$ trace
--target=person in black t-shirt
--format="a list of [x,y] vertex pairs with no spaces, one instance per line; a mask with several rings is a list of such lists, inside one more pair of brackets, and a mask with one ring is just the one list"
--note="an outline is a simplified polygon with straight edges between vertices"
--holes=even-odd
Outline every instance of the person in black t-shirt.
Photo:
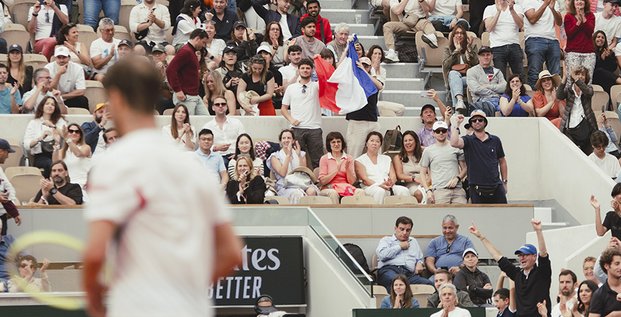
[[50,179],[41,179],[41,188],[34,199],[34,203],[49,205],[81,205],[83,202],[83,194],[79,184],[70,183],[67,166],[63,161],[56,161],[51,166],[51,170]]
[[[598,290],[593,293],[589,310],[589,317],[612,316],[616,316],[621,309],[621,295],[618,294],[621,293],[621,251],[616,248],[608,248],[601,254],[599,263],[602,269],[607,275],[607,280]],[[613,312],[617,312],[616,314],[610,314]]]
[[612,236],[621,240],[621,183],[617,183],[613,188],[611,194],[612,199],[611,204],[613,211],[607,212],[603,222],[601,221],[600,204],[595,196],[591,194],[590,202],[594,209],[595,213],[595,226],[597,235],[601,237],[610,229]]

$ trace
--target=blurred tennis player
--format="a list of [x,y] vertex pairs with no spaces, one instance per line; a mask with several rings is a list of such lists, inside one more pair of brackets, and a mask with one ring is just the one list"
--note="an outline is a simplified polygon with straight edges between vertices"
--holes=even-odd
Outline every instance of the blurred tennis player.
[[[153,114],[158,95],[154,89],[160,86],[158,73],[146,60],[131,58],[119,62],[109,69],[103,83],[109,98],[109,110],[115,125],[122,138],[105,152],[91,172],[89,183],[89,201],[85,216],[89,224],[89,236],[84,256],[83,286],[87,293],[87,303],[90,316],[163,316],[204,317],[213,315],[207,295],[210,283],[227,274],[241,261],[241,243],[233,231],[229,212],[215,178],[190,156],[178,150],[174,144],[166,139],[157,128]],[[106,290],[100,278],[107,255],[112,259],[114,271],[105,307],[103,302]]]

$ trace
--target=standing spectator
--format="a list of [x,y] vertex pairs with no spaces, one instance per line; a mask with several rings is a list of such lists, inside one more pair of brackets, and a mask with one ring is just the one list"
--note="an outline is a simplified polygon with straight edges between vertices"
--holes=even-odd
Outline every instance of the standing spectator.
[[572,70],[579,66],[583,66],[587,68],[589,74],[593,74],[596,62],[592,37],[595,25],[595,16],[590,10],[589,0],[569,0],[568,12],[564,17],[564,26],[567,37],[567,44],[565,48],[565,72],[568,77]]
[[298,73],[299,78],[298,82],[291,84],[285,92],[282,103],[282,115],[290,124],[300,145],[302,150],[309,154],[311,162],[312,169],[319,167],[319,161],[324,152],[321,124],[321,109],[319,101],[319,86],[317,82],[312,82],[311,77],[314,67],[313,62],[307,58],[303,58],[298,65]]
[[607,276],[607,279],[599,289],[593,293],[589,309],[589,317],[610,316],[611,313],[615,313],[621,310],[621,302],[617,299],[618,291],[617,293],[618,287],[621,283],[621,275],[620,271],[621,267],[621,251],[615,248],[608,248],[601,254],[599,262],[602,269]]
[[595,213],[595,228],[598,236],[603,236],[610,229],[612,237],[620,239],[621,235],[621,210],[619,202],[621,199],[621,183],[617,183],[613,188],[611,194],[613,199],[611,204],[613,209],[612,211],[607,212],[603,222],[601,221],[600,208],[600,204],[593,194],[591,197],[590,202],[594,209]]
[[215,114],[214,118],[203,126],[203,129],[208,129],[212,131],[214,136],[214,144],[211,150],[223,156],[225,166],[227,166],[230,159],[234,156],[235,150],[233,144],[241,134],[245,133],[245,129],[242,123],[238,119],[226,115],[228,105],[225,98],[221,96],[215,98],[212,107]]
[[166,46],[169,54],[174,56],[174,48],[166,45],[171,44],[166,42],[166,32],[171,26],[170,14],[166,6],[158,3],[154,0],[144,0],[132,8],[129,19],[129,31],[134,33],[136,40],[145,44],[150,47],[160,44]]
[[[67,130],[63,129],[63,133],[62,137],[64,142],[63,146],[55,146],[52,158],[55,161],[64,161],[69,172],[69,177],[73,183],[78,184],[84,191],[87,180],[87,177],[91,167],[91,158],[92,154],[90,146],[85,143],[84,133],[78,124],[72,123],[67,126]],[[58,135],[56,143],[60,144],[61,138],[60,140],[61,135]]]
[[283,36],[280,24],[276,20],[268,23],[266,27],[265,32],[261,46],[262,46],[266,43],[272,48],[273,56],[272,64],[278,68],[282,67],[285,63],[285,48],[284,43]]
[[274,75],[275,86],[274,90],[274,94],[272,98],[272,101],[276,109],[280,109],[282,106],[282,98],[284,94],[284,91],[282,75],[279,71],[279,67],[273,64],[273,54],[272,47],[265,42],[261,42],[263,43],[257,48],[257,55],[258,55],[265,59],[268,71]]
[[[0,240],[7,234],[8,222],[8,218],[9,216],[14,219],[16,225],[21,226],[21,218],[19,212],[15,206],[15,205],[19,203],[16,196],[16,191],[1,167],[0,168],[0,227],[1,225],[0,234]],[[16,152],[11,147],[8,141],[0,138],[0,164],[4,164],[10,154]]]
[[118,24],[119,20],[119,14],[120,10],[121,2],[120,0],[85,0],[84,3],[84,23],[91,26],[96,32],[98,24],[101,9],[103,9],[104,15],[105,17],[114,21],[114,24]]
[[246,25],[243,21],[237,21],[234,25],[233,30],[231,33],[230,38],[227,42],[227,46],[234,46],[238,55],[238,60],[242,62],[247,62],[250,57],[254,56],[256,52],[259,45],[256,40],[256,36],[253,31],[248,29]]
[[344,138],[340,132],[330,132],[326,137],[326,148],[329,152],[321,157],[319,165],[319,174],[318,178],[321,189],[320,195],[330,197],[333,204],[339,204],[340,197],[364,195],[364,191],[351,185],[357,180],[354,167],[354,161],[353,157],[345,152],[347,145]]
[[560,127],[561,113],[564,113],[565,101],[557,99],[557,90],[561,82],[561,77],[557,74],[552,75],[548,70],[544,70],[539,73],[535,87],[535,91],[532,100],[535,111],[537,117],[545,117],[553,123],[557,128]]
[[[272,73],[267,69],[266,60],[259,56],[255,56],[250,59],[250,67],[248,71],[241,76],[241,81],[238,82],[237,96],[240,100],[240,95],[244,94],[248,91],[254,91],[257,95],[250,98],[248,104],[242,104],[242,108],[250,115],[272,116],[276,115],[275,109],[272,102],[272,98],[275,88],[275,81]],[[251,105],[257,105],[257,107],[251,107]]]
[[403,133],[403,135],[400,154],[395,155],[392,159],[398,181],[404,182],[404,186],[407,187],[411,195],[415,197],[419,203],[426,203],[426,197],[420,174],[422,169],[420,163],[423,151],[418,136],[414,131],[408,130]]
[[284,39],[287,40],[301,35],[300,23],[298,15],[289,14],[290,0],[276,0],[276,11],[266,9],[263,5],[270,4],[270,0],[252,0],[252,6],[258,15],[262,18],[266,25],[273,21],[279,22]]
[[208,111],[199,94],[200,77],[199,76],[199,61],[196,54],[197,51],[201,51],[206,46],[207,35],[206,31],[201,29],[196,29],[191,33],[189,41],[180,49],[171,61],[166,70],[167,78],[170,86],[174,92],[173,99],[174,104],[184,103],[188,109],[189,115],[207,115]]
[[[615,55],[614,51],[608,48],[607,39],[606,35],[603,31],[599,30],[593,34],[593,43],[595,50],[595,67],[593,73],[592,83],[601,86],[604,91],[610,91],[612,85],[621,84],[621,77],[617,76],[618,65],[617,60],[614,55]],[[621,25],[621,17],[618,24]]]
[[523,75],[523,50],[520,45],[518,36],[519,30],[523,28],[524,24],[523,20],[524,16],[523,7],[513,1],[495,0],[495,4],[490,5],[485,8],[483,19],[485,24],[485,28],[489,34],[490,47],[492,49],[494,65],[506,75],[507,66],[509,66],[513,74]]
[[55,61],[50,63],[45,66],[49,71],[50,75],[52,78],[51,88],[57,89],[61,92],[61,96],[65,105],[69,107],[75,107],[82,108],[89,110],[89,100],[84,96],[86,88],[85,77],[83,68],[77,63],[70,61],[70,50],[64,46],[58,46],[54,51]]
[[241,156],[236,160],[235,169],[235,177],[230,179],[226,187],[227,196],[231,204],[262,204],[265,197],[266,185],[261,175],[257,173],[257,172],[253,165],[253,160],[248,156]]
[[436,30],[442,32],[451,32],[459,24],[463,25],[465,30],[469,29],[469,24],[467,20],[463,19],[464,12],[463,9],[462,0],[428,0],[429,10],[429,14],[428,18]]
[[[115,34],[114,21],[109,18],[104,18],[99,21],[99,30],[101,34],[100,38],[93,41],[90,46],[90,52],[91,60],[94,70],[93,70],[96,74],[94,78],[101,81],[105,75],[107,69],[115,63],[118,59],[118,52],[117,48],[121,40],[114,38]],[[103,0],[107,2],[112,0]]]
[[500,98],[499,105],[499,109],[502,116],[507,117],[522,117],[535,116],[534,113],[533,103],[530,96],[526,93],[526,89],[519,74],[514,74],[509,76],[505,91]]
[[514,317],[515,313],[511,311],[510,306],[510,291],[505,288],[499,288],[494,294],[493,298],[494,302],[494,306],[498,309],[497,317]]
[[423,31],[424,33],[422,37],[423,41],[433,48],[438,48],[438,43],[434,28],[431,22],[426,19],[427,12],[429,11],[429,6],[426,1],[412,0],[390,0],[390,22],[386,22],[383,26],[383,31],[385,44],[388,51],[386,55],[386,60],[394,62],[400,62],[395,49],[395,34],[401,34],[411,30],[416,31]]
[[559,302],[552,307],[551,314],[552,317],[560,317],[562,316],[573,315],[571,312],[576,310],[578,304],[577,302],[576,289],[578,284],[576,275],[572,270],[562,269],[559,275],[559,292],[558,296]]
[[614,156],[606,152],[606,150],[609,144],[609,139],[605,132],[598,130],[591,134],[590,138],[590,142],[592,147],[593,152],[588,156],[590,160],[594,162],[603,172],[613,179],[617,178],[619,173],[621,169],[620,161]]
[[[447,284],[453,284],[453,275],[448,270],[444,269],[438,269],[434,277],[434,285],[436,292],[431,295],[427,298],[427,307],[441,308],[440,296],[438,291],[442,285]],[[457,290],[457,306],[462,308],[471,307],[477,307],[471,300],[467,292],[459,290]]]
[[83,193],[80,184],[70,183],[69,172],[66,164],[62,161],[57,161],[51,164],[51,173],[49,177],[41,180],[41,188],[34,198],[34,202],[38,204],[51,205],[62,205],[69,206],[82,205],[83,201]]
[[[220,67],[215,70],[222,75],[222,80],[226,89],[227,89],[233,93],[233,97],[237,98],[237,90],[239,81],[241,76],[247,69],[246,65],[240,62],[238,62],[236,48],[231,45],[227,45],[223,50],[223,55],[222,59],[220,63]],[[239,104],[236,100],[236,105],[237,109],[241,108]],[[236,114],[239,114],[240,111],[236,110]]]
[[444,51],[445,56],[442,67],[445,81],[450,89],[452,100],[452,104],[455,108],[455,110],[461,113],[467,111],[464,101],[464,88],[467,84],[467,79],[466,75],[468,70],[478,64],[478,60],[475,55],[476,48],[468,38],[467,31],[463,25],[457,25],[449,37],[449,45]]
[[488,275],[478,269],[478,254],[476,250],[472,248],[464,250],[463,257],[463,261],[464,265],[461,268],[455,275],[453,282],[457,289],[463,291],[467,291],[474,304],[480,307],[489,307],[489,301],[493,293],[493,289]]
[[585,280],[589,280],[595,283],[596,286],[600,283],[594,273],[594,270],[597,259],[596,258],[591,256],[587,256],[584,260],[582,265],[584,278]]
[[484,46],[479,49],[478,54],[479,64],[467,70],[467,85],[474,101],[473,105],[474,109],[482,110],[487,116],[494,116],[499,104],[499,98],[506,88],[506,81],[502,72],[498,69],[492,66],[493,53],[490,47]]
[[14,44],[9,47],[7,64],[9,72],[7,82],[12,85],[17,84],[20,95],[23,96],[27,92],[32,89],[33,75],[33,67],[24,63],[24,56],[22,48],[19,44]]
[[323,43],[327,44],[332,41],[333,37],[331,25],[328,19],[321,16],[320,14],[321,8],[320,4],[318,0],[309,0],[305,2],[305,4],[307,13],[301,16],[300,20],[304,21],[305,18],[310,17],[314,18],[316,22],[316,27],[317,31],[315,32],[314,36]]
[[190,122],[190,118],[187,107],[183,104],[178,104],[173,110],[170,124],[162,127],[163,134],[169,137],[177,143],[181,149],[192,151],[196,150],[196,133]]
[[23,95],[23,106],[21,110],[22,113],[32,113],[36,111],[36,107],[40,104],[44,97],[52,97],[56,99],[59,104],[60,110],[62,114],[67,114],[67,107],[63,102],[60,91],[56,90],[51,87],[52,78],[50,75],[50,71],[46,68],[39,68],[33,74],[35,87]]
[[399,309],[418,308],[420,305],[416,298],[413,296],[408,279],[405,275],[397,275],[393,280],[390,288],[389,295],[385,296],[381,303],[380,308],[387,309]]
[[[436,108],[431,104],[426,104],[422,107],[420,116],[423,124],[423,126],[420,131],[419,129],[418,135],[421,141],[421,146],[424,148],[432,145],[435,141],[433,130],[433,126],[435,122],[437,122],[436,112]],[[426,92],[426,96],[434,101],[439,107],[442,114],[445,114],[447,109],[446,107],[439,97],[437,93],[434,89],[431,89]],[[448,126],[450,117],[445,117],[444,119]]]
[[17,83],[11,84],[7,82],[9,71],[8,67],[0,62],[0,114],[18,114],[21,106],[23,104],[21,96],[19,92]]
[[221,155],[212,151],[214,140],[212,131],[208,129],[202,129],[198,135],[199,142],[198,143],[198,148],[195,153],[202,165],[209,171],[218,177],[219,183],[224,189],[228,183],[229,177],[227,172]]
[[[213,8],[206,13],[206,21],[213,21],[215,24],[216,35],[215,38],[220,39],[226,41],[231,40],[231,34],[235,26],[238,21],[237,13],[233,10],[227,7],[227,0],[213,0]],[[234,3],[234,0],[228,0]]]
[[350,33],[350,29],[348,24],[344,23],[339,23],[335,28],[334,32],[335,36],[333,40],[327,43],[326,47],[334,53],[335,59],[337,63],[344,59],[348,45],[348,41]]
[[468,122],[474,130],[474,134],[460,137],[459,127],[464,119],[463,115],[457,115],[457,125],[452,125],[451,136],[451,146],[458,148],[463,149],[468,170],[469,189],[470,197],[472,203],[507,203],[506,192],[507,194],[508,172],[507,165],[501,140],[497,136],[490,134],[485,131],[488,123],[485,113],[479,110],[474,110]]
[[43,54],[49,60],[54,52],[54,48],[56,44],[56,40],[55,36],[61,26],[69,23],[68,12],[68,8],[63,4],[58,5],[54,0],[45,0],[42,2],[37,0],[28,12],[28,30],[35,40],[34,48],[34,52]]
[[390,236],[386,236],[381,239],[377,247],[376,252],[378,259],[378,284],[384,286],[389,293],[393,292],[392,288],[393,282],[397,276],[402,275],[406,278],[407,284],[421,284],[432,285],[431,281],[419,275],[424,271],[423,254],[417,240],[411,236],[413,225],[413,221],[409,217],[401,216],[395,220],[394,234]]
[[591,85],[587,84],[590,80],[590,74],[584,66],[579,66],[571,72],[572,81],[570,83],[566,77],[557,91],[557,98],[566,101],[566,105],[564,111],[561,115],[560,130],[587,155],[591,154],[592,150],[590,143],[590,137],[592,133],[597,130],[597,122],[591,104],[591,99],[593,95],[593,89]]
[[[474,224],[469,228],[470,233],[479,238],[488,251],[497,262],[501,270],[511,279],[515,282],[515,290],[517,310],[516,316],[536,316],[538,311],[537,304],[542,303],[550,313],[551,300],[550,302],[551,266],[544,238],[541,227],[541,221],[533,219],[531,223],[536,234],[539,248],[539,257],[537,257],[537,248],[531,244],[525,244],[515,251],[519,261],[519,268],[516,267],[504,256],[497,249],[477,228]],[[548,312],[547,316],[551,316]]]
[[435,313],[430,316],[431,317],[453,316],[458,317],[470,317],[471,315],[469,311],[465,309],[458,307],[457,292],[456,287],[452,284],[445,283],[439,287],[438,291],[440,298],[440,303],[442,310]]
[[173,38],[172,44],[177,52],[183,46],[187,43],[190,38],[192,31],[201,27],[201,22],[199,18],[201,11],[200,1],[196,0],[187,0],[183,3],[183,7],[175,20],[175,23],[172,30]]
[[470,27],[473,32],[477,34],[477,36],[481,36],[484,29],[484,25],[482,25],[484,18],[484,12],[487,6],[494,4],[495,0],[483,0],[479,1],[469,1],[469,17]]
[[544,62],[548,70],[553,74],[560,74],[560,63],[561,57],[560,46],[555,33],[554,26],[561,26],[563,19],[559,10],[559,1],[551,0],[525,0],[523,4],[524,13],[526,17],[524,25],[525,45],[525,50],[528,62],[528,84],[532,87],[535,85],[538,73],[542,71]]
[[315,37],[316,31],[316,21],[314,17],[308,16],[301,21],[301,25],[302,35],[291,40],[290,43],[291,45],[295,44],[300,46],[302,49],[302,58],[313,58],[315,55],[320,53],[326,47],[324,43]]
[[107,110],[107,106],[104,102],[96,105],[95,110],[93,113],[93,121],[88,122],[84,122],[81,126],[81,128],[84,133],[84,141],[90,146],[92,154],[94,155],[97,149],[105,147],[105,141],[103,137],[106,125],[110,117],[110,115]]
[[450,274],[455,274],[459,271],[463,261],[463,255],[466,249],[474,248],[472,242],[468,237],[458,234],[459,225],[455,216],[449,214],[444,217],[441,224],[442,230],[442,235],[432,239],[427,248],[425,255],[425,262],[427,270],[434,275],[440,269],[448,270]]
[[448,125],[442,121],[437,121],[433,126],[434,135],[436,142],[428,147],[423,151],[420,163],[421,167],[421,182],[425,189],[428,204],[450,204],[454,203],[463,204],[467,204],[466,194],[462,186],[462,182],[466,175],[467,170],[464,158],[463,150],[458,149],[451,146],[448,139]]

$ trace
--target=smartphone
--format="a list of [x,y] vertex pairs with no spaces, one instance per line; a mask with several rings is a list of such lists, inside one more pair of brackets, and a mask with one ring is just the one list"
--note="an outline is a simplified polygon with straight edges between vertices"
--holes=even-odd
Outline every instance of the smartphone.
[[427,91],[421,91],[420,93],[420,97],[424,98],[428,98],[428,96]]

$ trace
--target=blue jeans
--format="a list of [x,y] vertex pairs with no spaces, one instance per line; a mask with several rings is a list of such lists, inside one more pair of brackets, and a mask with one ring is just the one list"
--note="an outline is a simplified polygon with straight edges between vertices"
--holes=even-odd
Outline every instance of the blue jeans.
[[378,283],[386,288],[389,294],[390,294],[391,285],[394,279],[398,275],[404,275],[407,277],[410,284],[422,284],[433,285],[433,283],[428,279],[422,277],[409,271],[406,267],[402,266],[390,265],[385,265],[378,270]]
[[84,0],[84,23],[92,27],[96,32],[98,27],[99,17],[99,12],[103,9],[105,16],[112,19],[116,25],[119,23],[120,0]]
[[[437,31],[443,32],[447,32],[451,30],[450,25],[455,16],[429,16],[428,19],[432,24]],[[458,19],[458,23],[462,23],[466,26],[466,30],[470,30],[470,26],[468,21],[462,18]]]
[[507,76],[506,70],[508,65],[510,67],[513,74],[519,74],[522,78],[523,68],[523,52],[519,44],[509,44],[501,46],[492,48],[494,68],[495,67],[499,69],[504,73],[506,78]]
[[462,76],[458,71],[452,70],[448,74],[448,81],[452,99],[452,105],[455,106],[457,102],[456,95],[460,95],[464,96],[464,88],[467,84],[467,80],[466,76]]
[[527,38],[525,45],[525,51],[527,55],[528,63],[528,84],[532,87],[534,87],[537,80],[539,72],[543,71],[543,63],[545,62],[550,73],[555,74],[560,74],[560,48],[558,40],[553,40],[536,37]]

